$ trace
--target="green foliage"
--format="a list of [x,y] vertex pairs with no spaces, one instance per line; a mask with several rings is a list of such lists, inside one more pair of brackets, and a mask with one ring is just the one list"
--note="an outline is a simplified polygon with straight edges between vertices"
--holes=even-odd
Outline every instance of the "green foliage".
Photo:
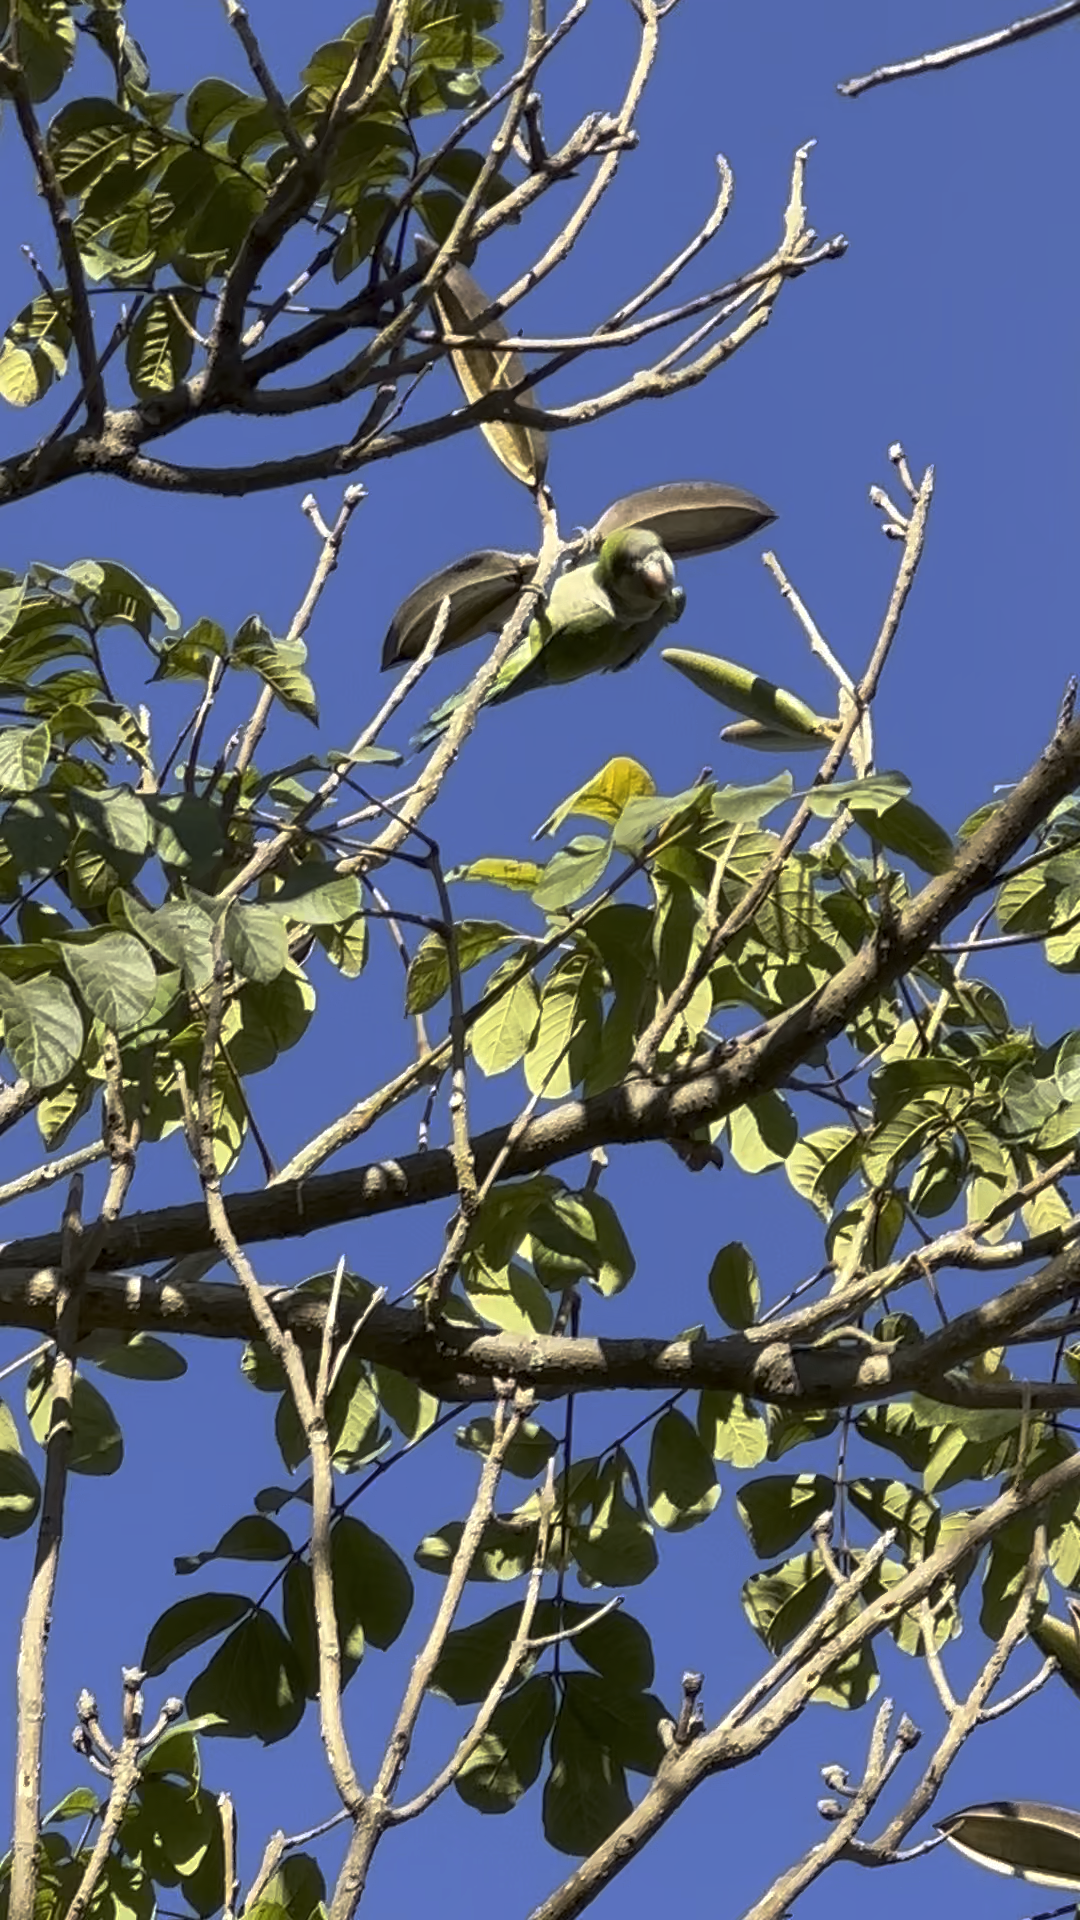
[[[997,1494],[1074,1459],[1073,1438],[1005,1362],[1024,1311],[977,1321],[919,1392],[889,1393],[887,1371],[938,1331],[945,1267],[1062,1259],[1055,1307],[1074,1298],[1080,1031],[1042,1036],[931,929],[915,954],[890,964],[910,900],[1006,802],[995,799],[952,834],[922,807],[903,771],[798,785],[786,768],[752,784],[699,781],[667,795],[641,762],[618,754],[549,809],[531,844],[450,866],[447,882],[492,888],[478,915],[449,919],[435,841],[365,849],[335,809],[350,786],[399,826],[398,751],[330,739],[300,619],[282,636],[253,611],[235,628],[173,603],[117,559],[0,572],[0,1019],[13,1111],[24,1099],[50,1152],[79,1127],[119,1181],[128,1157],[184,1130],[208,1190],[255,1147],[273,1184],[256,1080],[306,1037],[329,966],[343,1032],[408,1015],[418,1055],[292,1163],[297,1221],[306,1232],[307,1172],[417,1092],[459,1116],[461,1079],[504,1080],[510,1157],[469,1170],[454,1139],[458,1200],[443,1269],[387,1278],[393,1309],[355,1274],[315,1273],[289,1295],[308,1395],[319,1382],[318,1322],[332,1297],[338,1314],[325,1416],[333,1485],[324,1564],[310,1542],[319,1450],[276,1348],[253,1339],[241,1362],[283,1465],[216,1541],[175,1558],[178,1579],[230,1583],[186,1592],[149,1626],[141,1663],[152,1680],[179,1666],[189,1717],[144,1751],[90,1920],[149,1920],[165,1888],[200,1917],[220,1909],[226,1869],[219,1800],[203,1783],[199,1736],[284,1742],[333,1683],[314,1596],[329,1573],[343,1688],[356,1682],[368,1651],[417,1650],[452,1575],[465,1574],[466,1603],[435,1650],[433,1685],[466,1748],[453,1785],[470,1809],[506,1814],[535,1787],[548,1842],[574,1858],[604,1843],[667,1751],[648,1630],[614,1603],[649,1579],[729,1493],[746,1534],[738,1569],[745,1621],[772,1660],[834,1603],[836,1576],[875,1571],[828,1621],[813,1700],[848,1711],[871,1700],[886,1660],[944,1649],[966,1621],[997,1643],[1011,1619],[1045,1529],[1047,1565],[1036,1587],[1030,1636],[1080,1692],[1078,1633],[1049,1609],[1080,1580],[1080,1505],[1069,1490],[968,1548],[922,1609],[897,1608],[873,1646],[830,1647]],[[59,99],[44,144],[90,292],[127,308],[102,367],[131,390],[114,442],[175,426],[233,331],[254,330],[215,404],[293,408],[279,372],[347,332],[356,372],[320,404],[423,369],[446,330],[474,336],[450,360],[470,400],[525,377],[469,272],[469,234],[411,313],[405,309],[447,235],[545,177],[508,148],[505,175],[459,136],[498,59],[499,0],[413,0],[396,55],[356,100],[370,15],[312,51],[283,107],[260,86],[208,75],[177,95],[157,91],[118,0],[0,0],[4,87],[23,109]],[[34,1350],[20,1416],[0,1402],[0,1539],[29,1532],[41,1512],[44,1448],[76,1477],[119,1473],[124,1433],[91,1371],[152,1385],[180,1377],[187,1357],[155,1334],[79,1327],[68,1403],[40,1275],[65,1270],[33,1252]],[[714,1206],[718,1252],[694,1273],[675,1211],[666,1256],[699,1291],[701,1322],[680,1333],[656,1272],[638,1276],[601,1151],[551,1171],[583,1113],[587,1145],[672,1149]],[[980,870],[980,902],[1062,974],[1080,971],[1080,806],[1067,794],[1009,856]],[[418,1544],[384,1538],[361,1503],[369,1488],[452,1420],[462,1475],[501,1474],[484,1525],[427,1512]],[[664,656],[707,697],[744,716],[729,736],[769,752],[828,751],[841,725],[739,663],[673,648]],[[0,399],[22,410],[85,374],[81,303],[43,278],[2,333]],[[338,322],[314,295],[287,351],[264,346],[267,248],[309,236],[349,304]],[[772,1286],[737,1233],[744,1180],[771,1181],[815,1241],[816,1256]],[[52,1920],[71,1904],[93,1842],[58,1830],[101,1817],[97,1793],[69,1791],[43,1822],[37,1915]],[[553,1352],[573,1366],[656,1366],[656,1395],[575,1423],[543,1374]],[[313,1857],[289,1853],[246,1911],[250,1920],[323,1920],[326,1885]],[[547,453],[537,428],[484,417],[480,428],[504,464],[535,491]],[[390,1205],[425,1164],[379,1142],[375,1169],[341,1182]],[[401,1003],[371,1002],[366,960],[387,925],[407,964]],[[503,1446],[491,1354],[540,1393]],[[263,725],[275,705],[321,739],[278,766]],[[479,554],[499,589],[521,590],[533,557]],[[815,1018],[853,965],[872,983],[831,1022]],[[185,720],[161,753],[145,686]],[[227,288],[239,262],[256,294],[229,320]],[[652,1114],[702,1100],[661,1142]],[[745,1076],[706,1100],[742,1040]],[[106,90],[83,92],[84,39]],[[1056,1382],[1080,1383],[1080,1356],[1065,1349]],[[394,345],[351,344],[389,323]],[[236,734],[233,698],[255,710]],[[798,808],[811,831],[784,838]]]

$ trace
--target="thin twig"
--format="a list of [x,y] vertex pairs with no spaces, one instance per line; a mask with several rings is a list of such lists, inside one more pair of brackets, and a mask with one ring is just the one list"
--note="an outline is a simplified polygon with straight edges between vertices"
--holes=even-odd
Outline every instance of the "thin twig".
[[1042,33],[1080,15],[1080,0],[1063,0],[1063,3],[1039,13],[1019,19],[1007,26],[971,40],[954,44],[890,65],[883,65],[868,73],[838,84],[837,91],[847,97],[854,97],[876,86],[926,72],[941,70],[968,59],[977,57]]

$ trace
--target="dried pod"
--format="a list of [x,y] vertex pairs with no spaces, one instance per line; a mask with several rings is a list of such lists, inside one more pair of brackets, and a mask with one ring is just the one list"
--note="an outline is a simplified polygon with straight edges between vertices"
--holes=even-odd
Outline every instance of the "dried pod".
[[756,496],[740,488],[712,481],[687,481],[661,484],[633,492],[610,505],[592,530],[591,541],[599,545],[609,534],[631,526],[641,526],[656,533],[672,556],[701,554],[724,548],[757,532],[776,517],[774,511]]
[[678,648],[663,650],[662,658],[682,673],[703,691],[726,706],[769,729],[790,735],[810,736],[812,741],[832,737],[833,723],[817,714],[797,696],[767,680],[749,668],[721,657]]
[[428,640],[442,600],[448,596],[452,605],[440,652],[448,651],[486,632],[499,630],[513,611],[519,592],[536,565],[536,555],[492,550],[480,550],[466,555],[435,573],[412,590],[396,610],[384,640],[381,664],[384,670],[419,656]]
[[[442,332],[455,335],[474,334],[478,342],[506,342],[511,336],[501,320],[491,320],[477,328],[476,321],[491,301],[463,266],[451,267],[430,300]],[[524,362],[518,353],[479,346],[450,349],[450,360],[466,399],[470,404],[501,388],[517,389],[527,377]],[[503,466],[533,492],[541,485],[547,468],[548,446],[546,437],[541,430],[519,422],[485,421],[479,427]],[[417,237],[417,253],[424,264],[437,253],[431,241]],[[521,404],[527,407],[528,399],[523,394]]]
[[1004,1800],[966,1808],[935,1823],[951,1844],[977,1864],[994,1871],[1043,1886],[1080,1890],[1080,1812],[1036,1802]]

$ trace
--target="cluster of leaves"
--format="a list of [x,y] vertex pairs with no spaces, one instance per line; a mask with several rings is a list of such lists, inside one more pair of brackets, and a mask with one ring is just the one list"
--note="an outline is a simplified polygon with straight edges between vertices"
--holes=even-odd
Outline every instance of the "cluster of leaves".
[[[207,1722],[195,1719],[173,1726],[140,1757],[137,1785],[107,1860],[95,1898],[95,1910],[131,1916],[133,1920],[150,1920],[158,1904],[155,1889],[178,1890],[194,1915],[207,1916],[219,1910],[225,1869],[221,1813],[216,1795],[203,1785],[198,1735]],[[43,1912],[66,1912],[91,1856],[90,1834],[102,1809],[98,1794],[88,1786],[74,1789],[45,1816],[40,1844],[40,1898]],[[317,1920],[326,1889],[321,1870],[311,1856],[299,1852],[284,1859],[249,1910],[259,1920],[279,1920],[284,1912],[293,1920]],[[0,1915],[8,1915],[10,1854],[0,1861]],[[62,1829],[75,1821],[83,1826],[83,1836],[72,1846]]]
[[[313,52],[287,105],[292,141],[265,95],[212,75],[182,94],[153,91],[145,58],[123,23],[119,0],[75,8],[62,0],[22,0],[8,23],[32,98],[51,99],[66,78],[76,51],[76,20],[97,42],[113,70],[115,99],[91,95],[67,101],[48,128],[47,149],[60,188],[75,210],[75,235],[87,279],[118,291],[136,289],[140,300],[124,346],[131,389],[143,400],[171,392],[187,376],[200,342],[199,307],[234,263],[247,233],[288,171],[296,168],[299,143],[316,144],[326,133],[328,112],[362,52],[372,19],[367,14]],[[409,24],[398,60],[362,113],[348,114],[305,217],[313,235],[336,234],[327,256],[335,280],[345,280],[367,264],[375,277],[401,263],[397,225],[412,211],[435,241],[446,237],[482,167],[483,155],[461,143],[436,156],[422,174],[424,127],[431,116],[468,110],[484,97],[483,75],[502,55],[486,31],[501,18],[501,0],[411,0]],[[19,407],[39,400],[65,367],[71,343],[69,298],[65,293],[41,292],[9,324],[0,353],[0,396]],[[482,205],[494,205],[509,189],[498,174],[485,184]]]
[[[796,795],[788,773],[752,787],[699,786],[673,797],[660,796],[644,767],[617,758],[553,812],[542,830],[553,833],[573,814],[601,821],[608,831],[575,835],[546,862],[483,856],[450,876],[527,894],[546,922],[539,932],[494,919],[463,919],[457,926],[457,962],[463,973],[498,954],[499,961],[467,1016],[471,1054],[485,1075],[499,1075],[520,1064],[532,1094],[599,1093],[623,1080],[641,1034],[706,943],[709,929],[731,915],[775,858],[779,836],[761,826],[768,814],[803,796],[822,819],[847,809],[874,844],[931,874],[945,870],[955,851],[948,834],[911,800],[904,775],[886,774]],[[911,977],[927,1013],[890,987],[856,1017],[845,1036],[852,1061],[868,1063],[868,1103],[848,1102],[848,1122],[810,1131],[782,1091],[764,1092],[714,1127],[744,1171],[758,1173],[783,1164],[796,1191],[829,1223],[829,1257],[841,1256],[872,1191],[879,1214],[875,1261],[887,1260],[903,1226],[905,1204],[926,1219],[947,1216],[963,1198],[969,1219],[980,1219],[1070,1147],[1080,1127],[1079,1038],[1069,1033],[1047,1047],[1029,1029],[1014,1029],[999,993],[932,951]],[[777,1015],[818,990],[875,937],[883,891],[896,911],[908,895],[905,874],[834,839],[788,858],[750,922],[731,938],[663,1039],[658,1065],[678,1073],[723,1037],[729,1014]],[[1000,889],[996,909],[1001,926],[1043,938],[1047,959],[1062,969],[1073,964],[1074,887],[1080,887],[1079,816],[1070,801],[1050,821],[1044,846]],[[417,947],[406,986],[406,1008],[426,1013],[449,993],[450,961],[445,939],[433,932]],[[1023,1218],[1032,1232],[1059,1225],[1072,1211],[1052,1184],[1024,1204]],[[613,897],[641,876],[649,889],[646,903]],[[863,1187],[838,1214],[835,1204],[856,1182]],[[962,839],[984,821],[985,808],[963,825]],[[1006,1232],[1013,1212],[1005,1205],[993,1231]],[[904,1173],[894,1204],[881,1203]]]
[[[364,966],[365,932],[356,877],[335,876],[322,853],[302,835],[259,899],[222,904],[214,896],[242,866],[253,845],[252,808],[288,818],[310,797],[300,776],[330,764],[315,757],[268,775],[189,767],[176,791],[161,790],[141,721],[114,693],[104,658],[109,630],[119,626],[139,635],[158,679],[206,679],[210,671],[252,674],[293,709],[314,718],[314,696],[303,668],[303,645],[276,640],[254,616],[231,638],[205,618],[183,632],[177,612],[163,596],[113,561],[83,561],[61,569],[35,563],[24,576],[0,579],[0,692],[17,721],[0,730],[0,896],[21,937],[0,936],[0,1006],[5,1048],[14,1070],[40,1095],[36,1117],[46,1145],[59,1145],[102,1087],[107,1036],[119,1046],[126,1110],[151,1141],[175,1129],[183,1118],[176,1068],[197,1075],[205,1028],[205,999],[219,923],[229,972],[223,1055],[215,1079],[215,1150],[222,1169],[233,1163],[248,1127],[243,1078],[268,1066],[304,1035],[314,1004],[313,989],[293,954],[312,934],[347,978]],[[121,778],[125,762],[137,771],[135,786]],[[389,750],[371,749],[370,757],[395,760]]]

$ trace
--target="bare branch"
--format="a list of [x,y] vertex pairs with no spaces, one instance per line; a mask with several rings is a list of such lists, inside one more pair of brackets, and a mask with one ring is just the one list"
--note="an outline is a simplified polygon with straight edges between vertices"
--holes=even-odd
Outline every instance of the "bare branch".
[[31,1583],[21,1625],[17,1663],[15,1787],[10,1898],[10,1920],[33,1920],[37,1883],[41,1772],[45,1708],[45,1654],[63,1534],[65,1497],[72,1438],[72,1400],[75,1376],[74,1355],[79,1323],[79,1290],[84,1271],[81,1210],[83,1187],[82,1174],[74,1174],[69,1191],[61,1236],[63,1252],[55,1309],[56,1356],[53,1363],[44,1488]]
[[[363,486],[351,485],[345,488],[340,509],[332,527],[324,532],[322,544],[309,585],[288,629],[285,639],[286,645],[294,645],[306,632],[326,584],[337,565],[342,544],[354,510],[366,496]],[[262,691],[242,736],[233,766],[234,774],[241,775],[249,765],[262,734],[275,697],[272,687],[266,686]],[[306,499],[302,506],[310,519],[314,502]]]
[[404,1696],[367,1806],[355,1825],[329,1907],[330,1920],[349,1920],[362,1894],[373,1854],[390,1819],[390,1802],[409,1753],[419,1714],[454,1620],[485,1529],[491,1517],[506,1454],[532,1404],[532,1397],[503,1381],[497,1404],[493,1442],[485,1459],[474,1500],[466,1518],[434,1622],[414,1662]]
[[956,43],[892,65],[881,66],[868,73],[838,84],[837,91],[846,97],[854,97],[876,86],[922,73],[939,70],[1040,34],[1080,15],[1080,0],[1063,0],[1063,3],[1036,14],[1019,19],[1007,26],[966,42]]

